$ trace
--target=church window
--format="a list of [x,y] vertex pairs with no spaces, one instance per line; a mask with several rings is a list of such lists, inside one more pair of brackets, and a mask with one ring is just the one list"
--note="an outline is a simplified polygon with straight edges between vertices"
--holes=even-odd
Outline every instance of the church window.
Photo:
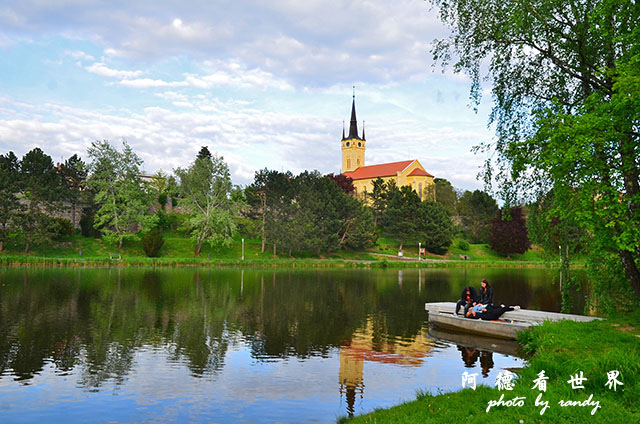
[[358,167],[360,165],[360,161],[358,157],[357,162]]
[[347,159],[347,168],[350,168],[351,167],[350,163],[350,159]]
[[421,182],[418,186],[418,194],[420,199],[422,199],[422,184]]

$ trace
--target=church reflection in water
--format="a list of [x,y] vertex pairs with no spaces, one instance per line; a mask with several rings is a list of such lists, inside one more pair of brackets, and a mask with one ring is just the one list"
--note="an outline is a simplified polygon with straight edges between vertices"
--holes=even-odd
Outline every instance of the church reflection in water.
[[404,339],[399,338],[389,339],[380,339],[379,335],[374,331],[374,320],[369,318],[364,328],[357,330],[346,344],[340,350],[340,361],[339,376],[340,398],[346,400],[347,412],[350,418],[355,414],[355,406],[357,398],[363,399],[365,386],[363,373],[365,361],[408,366],[421,366],[425,357],[429,354],[434,345],[434,340],[425,336],[426,331],[420,331],[415,337]]

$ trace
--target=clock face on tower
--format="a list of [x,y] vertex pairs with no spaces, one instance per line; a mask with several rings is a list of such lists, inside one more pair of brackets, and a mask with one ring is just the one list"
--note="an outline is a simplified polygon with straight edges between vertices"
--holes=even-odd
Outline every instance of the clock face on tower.
[[350,142],[346,142],[346,146],[349,147],[350,146]]
[[360,142],[358,142],[358,147],[361,147],[362,143]]

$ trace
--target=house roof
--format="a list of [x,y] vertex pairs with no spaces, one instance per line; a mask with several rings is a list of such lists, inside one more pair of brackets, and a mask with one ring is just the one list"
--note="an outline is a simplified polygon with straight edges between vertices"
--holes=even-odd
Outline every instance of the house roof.
[[407,160],[409,161],[404,161],[373,165],[360,167],[351,172],[345,172],[344,175],[354,180],[374,178],[380,177],[393,176],[407,168],[415,160]]
[[415,168],[412,172],[407,175],[410,176],[429,176],[433,177],[434,176],[421,168]]

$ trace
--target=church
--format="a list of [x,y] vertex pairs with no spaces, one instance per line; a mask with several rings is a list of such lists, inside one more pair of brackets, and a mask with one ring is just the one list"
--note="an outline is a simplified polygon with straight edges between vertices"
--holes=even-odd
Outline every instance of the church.
[[386,182],[393,180],[398,187],[409,186],[417,193],[421,200],[435,200],[435,193],[434,176],[427,172],[417,159],[373,165],[365,165],[365,152],[366,144],[364,122],[361,138],[358,133],[355,105],[355,94],[352,103],[351,118],[348,136],[345,136],[345,130],[343,124],[342,143],[342,174],[352,179],[358,197],[366,199],[367,193],[371,193],[373,189],[373,181],[380,178]]

